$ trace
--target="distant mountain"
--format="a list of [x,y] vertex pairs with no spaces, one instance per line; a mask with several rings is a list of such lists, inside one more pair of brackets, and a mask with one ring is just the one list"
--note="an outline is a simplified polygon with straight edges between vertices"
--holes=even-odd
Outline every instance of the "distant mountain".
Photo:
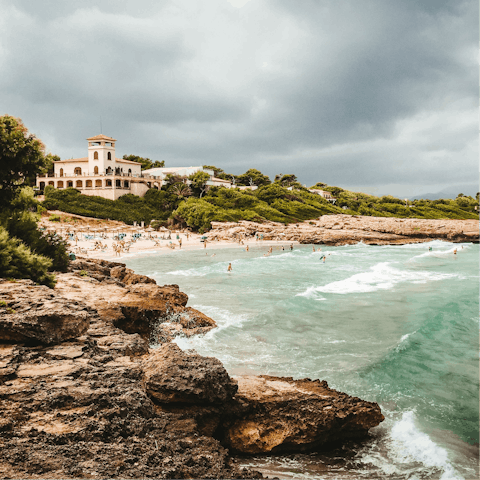
[[475,198],[476,193],[480,190],[479,184],[465,184],[447,188],[435,193],[427,193],[411,196],[408,200],[423,199],[435,200],[444,198],[445,199],[455,199],[459,193],[463,193],[466,196],[471,196]]

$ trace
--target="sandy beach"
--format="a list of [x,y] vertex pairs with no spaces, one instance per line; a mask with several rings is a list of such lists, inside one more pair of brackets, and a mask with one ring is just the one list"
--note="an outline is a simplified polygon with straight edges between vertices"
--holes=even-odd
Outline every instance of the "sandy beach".
[[[265,254],[270,246],[280,248],[289,249],[291,244],[296,245],[298,241],[285,241],[254,239],[245,239],[238,241],[217,239],[210,241],[211,235],[209,231],[204,234],[193,233],[186,229],[180,230],[167,230],[155,231],[149,228],[127,225],[121,222],[110,220],[102,220],[70,214],[58,211],[50,211],[40,220],[40,227],[55,232],[68,240],[70,252],[75,254],[92,258],[111,260],[139,254],[158,254],[175,252],[187,250],[205,250],[206,255],[213,255],[215,249],[236,247],[244,249],[248,246],[265,246]],[[60,216],[60,221],[49,221],[52,214]]]

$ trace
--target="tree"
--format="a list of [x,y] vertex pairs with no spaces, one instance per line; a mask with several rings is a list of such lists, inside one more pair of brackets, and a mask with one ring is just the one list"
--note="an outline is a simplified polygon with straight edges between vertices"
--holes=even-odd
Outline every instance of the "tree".
[[297,182],[297,177],[293,174],[288,174],[284,175],[282,174],[278,174],[280,175],[276,175],[275,180],[276,183],[280,183],[282,186],[287,187]]
[[46,168],[47,162],[45,155],[45,148],[42,142],[32,134],[29,134],[27,129],[24,125],[21,120],[9,115],[0,116],[0,208],[5,208],[13,199],[16,193],[28,180],[32,181],[42,170]]
[[200,199],[207,189],[206,183],[209,181],[210,177],[207,173],[202,171],[198,171],[188,177],[194,190],[199,192]]
[[250,169],[243,174],[238,176],[236,180],[237,180],[236,184],[243,185],[258,186],[258,187],[271,184],[270,178],[266,175],[262,174],[259,170],[255,169]]
[[192,195],[192,192],[188,185],[187,185],[180,183],[176,183],[171,187],[170,191],[174,194],[181,198],[184,198],[189,196]]
[[148,158],[146,158],[138,156],[132,154],[130,155],[123,155],[123,159],[136,162],[141,164],[142,165],[141,169],[144,170],[154,168],[161,168],[165,167],[165,161],[153,161]]

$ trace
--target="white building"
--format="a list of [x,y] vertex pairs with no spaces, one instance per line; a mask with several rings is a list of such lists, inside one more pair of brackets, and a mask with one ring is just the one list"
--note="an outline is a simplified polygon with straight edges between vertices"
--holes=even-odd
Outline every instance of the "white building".
[[310,192],[321,196],[331,203],[336,203],[336,198],[332,196],[331,192],[326,191],[319,189],[308,189],[309,191]]
[[161,180],[150,174],[141,171],[141,164],[132,161],[116,158],[115,153],[115,139],[104,135],[98,135],[88,138],[88,156],[81,158],[62,160],[54,162],[54,173],[49,175],[37,176],[36,184],[42,191],[47,184],[59,189],[71,187],[78,189],[82,194],[99,196],[107,199],[116,200],[121,196],[129,193],[143,197],[148,189],[154,187],[161,188]]
[[185,183],[188,184],[192,183],[188,179],[189,176],[200,171],[207,173],[211,178],[206,183],[208,187],[217,186],[222,186],[226,188],[233,188],[232,182],[215,177],[213,170],[204,168],[203,166],[192,166],[190,167],[161,167],[144,170],[143,173],[147,173],[153,175],[164,182],[169,174],[181,177],[185,177]]

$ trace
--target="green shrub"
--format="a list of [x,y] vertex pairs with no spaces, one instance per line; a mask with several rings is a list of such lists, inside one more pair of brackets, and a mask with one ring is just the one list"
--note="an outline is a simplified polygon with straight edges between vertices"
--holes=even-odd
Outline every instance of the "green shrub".
[[38,283],[46,285],[53,289],[55,282],[55,278],[53,274],[49,274],[48,271],[52,264],[51,260],[41,255],[34,254],[26,245],[16,238],[11,238],[6,229],[0,226],[0,277],[17,279],[24,278],[28,278]]
[[61,217],[57,214],[53,214],[47,219],[50,221],[55,222],[59,222],[61,221]]

